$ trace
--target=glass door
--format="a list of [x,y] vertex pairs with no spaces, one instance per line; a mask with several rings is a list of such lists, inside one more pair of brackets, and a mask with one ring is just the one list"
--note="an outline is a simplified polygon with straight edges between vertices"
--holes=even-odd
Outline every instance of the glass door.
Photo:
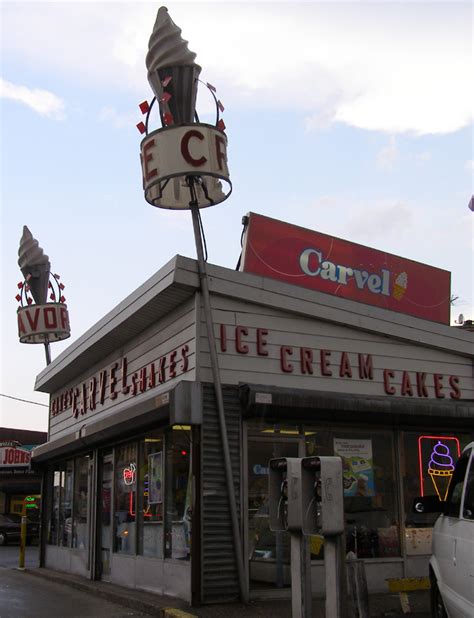
[[98,569],[100,578],[106,581],[110,581],[111,567],[112,537],[113,528],[112,523],[113,485],[113,451],[110,449],[101,453],[100,457],[99,474],[98,534]]
[[269,527],[268,492],[268,463],[270,459],[278,457],[299,457],[302,442],[299,437],[255,436],[248,436],[248,549],[250,588],[282,588],[291,586],[290,563],[290,536],[288,532],[272,532]]

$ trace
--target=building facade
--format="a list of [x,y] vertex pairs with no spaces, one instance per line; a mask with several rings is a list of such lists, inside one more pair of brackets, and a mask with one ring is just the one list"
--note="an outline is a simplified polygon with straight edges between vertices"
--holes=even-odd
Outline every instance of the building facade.
[[[231,458],[248,588],[251,597],[290,595],[289,535],[268,530],[268,460],[278,456],[341,455],[344,465],[344,495],[347,548],[364,560],[370,591],[386,591],[386,577],[427,576],[433,517],[411,514],[411,502],[416,495],[436,493],[443,499],[447,480],[434,473],[442,463],[449,467],[474,435],[474,333],[258,276],[209,265],[209,280]],[[36,389],[50,394],[50,441],[34,450],[33,462],[42,467],[46,478],[41,553],[43,566],[125,586],[173,595],[195,604],[235,600],[239,594],[221,441],[196,261],[178,255],[61,354],[37,378]],[[309,538],[313,594],[324,594],[324,538],[317,535]]]

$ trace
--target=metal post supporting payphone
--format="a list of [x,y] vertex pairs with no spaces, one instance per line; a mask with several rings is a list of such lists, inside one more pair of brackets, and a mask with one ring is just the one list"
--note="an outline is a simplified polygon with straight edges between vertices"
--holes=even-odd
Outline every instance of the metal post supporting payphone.
[[301,492],[301,458],[278,458],[270,461],[269,470],[269,511],[270,529],[278,534],[286,530],[290,533],[292,601],[292,618],[312,618],[312,601],[310,571],[310,557],[306,540],[301,530],[302,513]]
[[303,516],[302,530],[305,535],[323,534],[324,540],[325,584],[326,594],[326,616],[332,618],[344,618],[346,614],[346,581],[345,558],[344,517],[342,460],[338,457],[328,456],[324,457],[307,457],[302,459],[301,467],[302,473],[302,494]]

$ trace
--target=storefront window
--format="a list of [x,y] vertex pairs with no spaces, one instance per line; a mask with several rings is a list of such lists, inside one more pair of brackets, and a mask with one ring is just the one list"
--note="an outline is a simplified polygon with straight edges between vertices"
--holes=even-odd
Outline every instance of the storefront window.
[[166,458],[165,481],[166,502],[165,539],[165,557],[177,558],[186,560],[190,558],[191,540],[192,486],[191,475],[191,432],[189,426],[175,425],[166,435]]
[[[357,558],[380,558],[397,557],[401,556],[398,487],[395,464],[394,435],[391,431],[376,430],[364,431],[351,427],[337,429],[313,425],[286,426],[265,424],[261,421],[255,421],[248,427],[248,531],[251,586],[272,584],[281,587],[290,585],[289,563],[290,559],[289,535],[285,532],[271,532],[268,523],[268,461],[275,457],[322,456],[339,455],[343,461],[344,487],[344,505],[346,528],[346,550],[354,553]],[[309,537],[312,561],[324,559],[324,539],[320,534]]]
[[[304,425],[307,456],[320,455],[338,455],[342,458],[343,468],[344,506],[346,526],[346,550],[354,553],[357,558],[380,558],[401,556],[399,532],[399,513],[395,467],[395,457],[392,432],[380,430],[363,431],[353,428],[343,428],[335,430]],[[323,542],[319,537],[311,537],[311,551],[312,559],[323,559]]]
[[73,487],[73,482],[74,464],[73,460],[69,460],[66,464],[65,470],[61,471],[61,497],[59,513],[59,545],[66,547],[72,547],[72,509]]
[[250,571],[250,578],[251,586],[265,586],[270,584],[280,588],[291,585],[290,562],[290,534],[286,532],[272,532],[269,527],[268,486],[268,463],[270,459],[280,457],[299,457],[299,447],[298,428],[283,428],[275,427],[262,429],[261,436],[249,438],[248,455],[248,527]]
[[76,459],[74,486],[73,515],[73,547],[79,549],[86,549],[88,546],[88,521],[87,517],[88,495],[88,484],[89,456],[87,456]]
[[163,488],[164,452],[163,437],[162,433],[157,432],[148,436],[140,442],[140,458],[138,519],[139,529],[139,555],[163,558]]
[[59,516],[60,510],[61,482],[62,471],[58,469],[54,469],[52,475],[52,486],[51,507],[48,531],[48,543],[52,545],[58,545]]
[[136,444],[132,443],[116,447],[115,472],[115,508],[114,533],[115,537],[114,550],[119,553],[130,554],[135,554],[136,550],[136,498],[137,476],[137,459]]

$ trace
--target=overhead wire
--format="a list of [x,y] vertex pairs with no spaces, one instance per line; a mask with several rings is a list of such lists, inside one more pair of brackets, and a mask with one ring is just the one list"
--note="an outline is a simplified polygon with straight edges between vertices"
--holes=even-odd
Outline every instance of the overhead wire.
[[41,406],[45,407],[49,407],[48,404],[45,404],[33,401],[20,398],[0,393],[0,396],[3,397],[17,401]]

